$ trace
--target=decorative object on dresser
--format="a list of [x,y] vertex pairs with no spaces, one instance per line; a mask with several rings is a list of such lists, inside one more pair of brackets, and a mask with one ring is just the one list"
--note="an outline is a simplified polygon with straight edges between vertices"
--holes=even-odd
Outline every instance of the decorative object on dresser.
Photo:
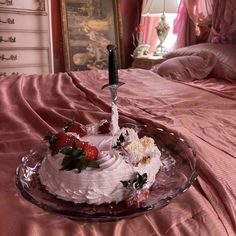
[[50,11],[50,1],[46,0],[29,0],[25,1],[17,0],[6,0],[0,3],[0,76],[16,75],[23,74],[40,74],[53,73],[52,41]]
[[163,44],[166,39],[169,32],[170,28],[169,24],[166,22],[166,18],[165,13],[176,13],[178,10],[178,5],[176,0],[158,0],[160,1],[154,0],[148,0],[146,4],[142,13],[143,16],[157,16],[162,13],[161,19],[160,21],[156,27],[156,31],[158,36],[159,43],[156,48],[156,50],[153,55],[162,55],[166,52],[166,48]]
[[132,33],[132,38],[133,44],[135,48],[133,54],[131,56],[135,58],[136,57],[140,57],[147,56],[149,52],[150,46],[152,45],[146,44],[141,43],[140,38],[143,37],[144,31],[144,26],[143,24],[139,24],[135,29],[135,31],[136,32]]
[[142,45],[138,45],[135,49],[132,55],[132,57],[143,57],[147,55],[149,50],[150,46],[149,44],[140,44]]

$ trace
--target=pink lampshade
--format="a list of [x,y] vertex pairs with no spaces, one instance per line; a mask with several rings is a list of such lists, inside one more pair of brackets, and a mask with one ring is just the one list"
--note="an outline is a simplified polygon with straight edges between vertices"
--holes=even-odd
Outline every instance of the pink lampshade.
[[177,0],[148,0],[142,12],[142,16],[146,16],[150,15],[155,16],[153,15],[158,15],[161,13],[177,13],[178,9],[178,7]]

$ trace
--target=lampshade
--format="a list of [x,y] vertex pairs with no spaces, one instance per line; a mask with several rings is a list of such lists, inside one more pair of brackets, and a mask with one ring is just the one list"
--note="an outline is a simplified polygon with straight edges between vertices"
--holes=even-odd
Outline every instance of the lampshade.
[[142,12],[142,16],[154,15],[158,15],[161,13],[175,13],[178,11],[178,7],[177,0],[148,0]]

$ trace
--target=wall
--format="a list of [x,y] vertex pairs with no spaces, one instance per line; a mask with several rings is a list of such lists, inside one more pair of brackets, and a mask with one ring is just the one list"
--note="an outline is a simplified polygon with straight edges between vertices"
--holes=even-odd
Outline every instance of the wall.
[[[120,4],[121,17],[123,26],[122,29],[123,33],[123,37],[124,59],[125,63],[124,68],[129,68],[132,62],[132,58],[131,55],[134,49],[131,35],[135,28],[139,23],[139,18],[141,7],[142,0],[118,0]],[[54,68],[55,72],[61,72],[65,71],[64,61],[63,54],[63,42],[61,26],[60,7],[60,1],[56,0],[51,0],[52,16],[52,26],[53,42],[54,64]]]

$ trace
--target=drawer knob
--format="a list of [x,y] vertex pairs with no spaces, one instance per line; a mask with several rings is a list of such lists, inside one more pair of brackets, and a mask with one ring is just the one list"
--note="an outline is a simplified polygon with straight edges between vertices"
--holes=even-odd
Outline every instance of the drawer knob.
[[15,43],[16,41],[16,37],[9,37],[8,39],[4,39],[1,35],[0,37],[0,42],[6,42]]
[[8,18],[4,21],[3,19],[2,21],[0,17],[0,23],[11,24],[15,24],[15,22],[14,18],[10,19],[12,18]]
[[11,61],[17,60],[17,55],[10,55],[9,57],[5,57],[5,55],[3,54],[1,55],[0,56],[0,60],[4,61],[5,60],[13,60]]
[[[0,72],[0,77],[3,76],[5,76],[6,78],[7,74],[6,72]],[[12,72],[11,75],[15,75],[16,76],[20,74],[17,72]]]
[[1,5],[13,5],[13,0],[5,0],[4,2],[0,2]]
[[0,76],[7,76],[6,72],[0,72]]

